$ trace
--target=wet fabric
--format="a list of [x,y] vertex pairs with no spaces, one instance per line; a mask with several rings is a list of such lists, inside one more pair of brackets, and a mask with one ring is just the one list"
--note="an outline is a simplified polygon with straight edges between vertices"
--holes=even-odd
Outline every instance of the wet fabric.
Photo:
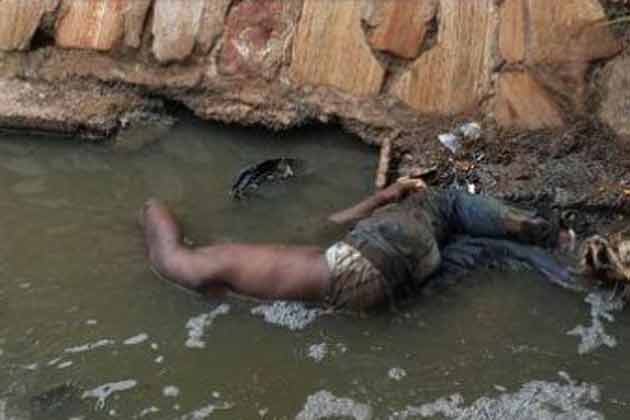
[[376,306],[385,302],[385,281],[382,274],[374,267],[372,263],[351,246],[343,242],[337,242],[327,249],[325,256],[331,275],[329,290],[326,292],[325,306],[335,309],[346,309],[360,310]]
[[[487,248],[483,249],[483,242],[468,243],[468,250],[471,254],[468,261],[463,247],[458,249],[457,256],[462,262],[454,265],[470,268],[475,258],[483,262],[490,259],[508,257],[500,253],[511,251],[509,240],[532,245],[547,246],[553,244],[557,239],[559,228],[552,222],[539,217],[534,213],[512,207],[492,198],[477,196],[454,190],[431,190],[409,196],[404,202],[384,207],[360,222],[344,237],[344,242],[354,248],[364,257],[384,276],[384,294],[393,301],[397,295],[419,289],[439,270],[442,263],[442,250],[454,241],[460,235],[490,239],[503,239],[503,242],[486,242]],[[548,262],[535,253],[524,263]],[[521,248],[515,255],[525,254]]]
[[466,236],[456,238],[441,251],[442,262],[438,270],[429,278],[430,288],[440,288],[458,281],[472,270],[483,267],[516,270],[532,270],[540,274],[544,280],[564,288],[572,290],[582,290],[582,287],[571,273],[567,264],[562,264],[546,250],[538,246],[523,244],[508,240],[489,238],[477,238]]

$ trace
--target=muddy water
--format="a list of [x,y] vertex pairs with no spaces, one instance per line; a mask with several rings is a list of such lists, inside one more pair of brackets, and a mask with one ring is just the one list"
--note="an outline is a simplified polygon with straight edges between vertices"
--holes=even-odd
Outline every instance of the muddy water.
[[[259,303],[230,300],[209,300],[178,289],[155,277],[147,267],[134,214],[148,195],[168,200],[182,220],[188,237],[199,244],[214,240],[301,243],[322,242],[318,230],[321,219],[334,210],[351,204],[370,191],[376,160],[375,152],[334,128],[311,127],[282,134],[186,121],[160,135],[159,142],[135,151],[76,143],[64,140],[4,135],[0,141],[0,419],[92,419],[105,418],[192,419],[321,418],[327,414],[379,419],[405,415],[480,418],[465,410],[440,411],[430,404],[425,411],[412,409],[459,394],[467,407],[483,396],[501,399],[517,414],[538,401],[536,395],[567,397],[557,406],[542,404],[552,412],[588,414],[622,419],[630,410],[630,368],[625,358],[630,340],[630,314],[616,313],[616,322],[603,321],[607,332],[618,344],[579,356],[577,337],[565,334],[577,325],[590,323],[590,310],[583,297],[542,284],[531,274],[482,273],[434,297],[424,297],[401,313],[361,317],[345,315],[319,317],[304,328],[294,330],[269,323],[251,312]],[[307,159],[307,173],[288,182],[261,190],[245,202],[232,202],[226,192],[240,167],[279,154]],[[562,387],[587,382],[588,398],[571,400],[579,392]],[[526,396],[509,400],[508,395]]]

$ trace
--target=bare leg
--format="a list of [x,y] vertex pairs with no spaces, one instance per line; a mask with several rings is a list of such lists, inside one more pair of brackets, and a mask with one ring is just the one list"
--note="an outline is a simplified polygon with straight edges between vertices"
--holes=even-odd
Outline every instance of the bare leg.
[[149,259],[153,267],[164,276],[188,288],[205,290],[209,289],[224,288],[240,294],[265,299],[323,300],[328,287],[330,273],[322,251],[315,247],[289,247],[277,245],[256,245],[234,244],[216,245],[193,249],[181,245],[179,229],[175,220],[167,208],[155,200],[149,200],[145,205],[143,213],[143,224]]

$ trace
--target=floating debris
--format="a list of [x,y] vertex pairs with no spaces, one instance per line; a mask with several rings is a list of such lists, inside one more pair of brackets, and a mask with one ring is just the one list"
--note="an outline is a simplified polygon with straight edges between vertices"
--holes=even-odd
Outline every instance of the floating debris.
[[149,338],[148,334],[144,333],[141,333],[137,335],[129,338],[123,341],[124,346],[125,345],[135,345],[140,344],[144,342]]
[[456,154],[461,149],[463,140],[478,140],[481,136],[481,126],[475,122],[472,122],[461,125],[451,132],[439,134],[438,139],[442,145],[449,149],[451,153]]
[[205,333],[205,329],[211,326],[217,316],[229,313],[230,307],[228,304],[221,304],[209,313],[202,314],[196,317],[189,319],[185,326],[188,330],[188,338],[185,344],[187,348],[206,348],[206,343],[201,339]]
[[461,147],[460,138],[452,133],[439,134],[438,138],[440,142],[454,154],[458,152]]
[[585,383],[578,384],[574,381],[564,372],[559,372],[559,376],[567,383],[539,381],[532,381],[522,386],[520,390],[512,394],[504,393],[494,398],[486,397],[481,397],[468,407],[463,407],[465,399],[458,393],[417,407],[409,406],[405,409],[392,415],[389,419],[432,418],[439,416],[447,419],[464,420],[490,420],[494,419],[527,420],[554,420],[558,419],[587,420],[604,420],[604,415],[589,408],[588,405],[600,402],[600,392],[597,386]]
[[115,344],[115,341],[110,339],[103,339],[96,342],[74,347],[68,348],[63,351],[69,353],[79,353],[93,350],[100,347],[109,346]]
[[106,399],[114,393],[128,390],[133,388],[137,385],[137,381],[133,380],[124,380],[117,382],[107,383],[100,386],[91,390],[85,391],[82,396],[83,399],[88,398],[96,398],[97,400],[95,408],[101,411],[105,406]]
[[272,304],[259,305],[251,310],[252,315],[262,315],[266,322],[293,330],[302,330],[317,319],[324,311],[318,308],[309,309],[303,303],[282,301],[277,301]]
[[400,381],[406,377],[407,376],[407,372],[403,369],[399,367],[393,367],[395,368],[391,368],[388,372],[388,378],[396,381]]
[[298,414],[295,419],[298,420],[315,420],[333,418],[351,418],[355,420],[369,420],[373,418],[372,410],[370,406],[360,403],[348,398],[338,398],[328,391],[322,390],[308,397],[303,409]]
[[242,170],[237,177],[231,188],[230,195],[235,199],[243,198],[248,192],[256,189],[266,182],[272,181],[283,180],[293,177],[298,169],[303,167],[305,163],[301,160],[292,158],[278,158],[265,160],[257,164],[252,165]]
[[625,306],[622,297],[614,297],[612,292],[606,292],[600,291],[591,293],[585,298],[585,302],[591,305],[591,309],[590,314],[592,319],[590,326],[579,325],[567,332],[567,335],[578,336],[581,340],[578,346],[578,354],[582,355],[590,353],[596,350],[602,346],[606,346],[610,348],[616,347],[617,341],[614,337],[609,335],[605,332],[602,319],[610,322],[614,322],[614,317],[611,312],[615,311],[619,311]]

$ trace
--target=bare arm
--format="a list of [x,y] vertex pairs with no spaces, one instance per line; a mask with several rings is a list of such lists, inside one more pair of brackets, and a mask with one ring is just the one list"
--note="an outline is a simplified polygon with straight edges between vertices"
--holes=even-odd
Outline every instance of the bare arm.
[[422,180],[405,177],[398,180],[387,188],[379,191],[355,205],[342,211],[337,212],[330,216],[328,220],[336,224],[347,224],[356,222],[371,215],[375,210],[383,206],[399,201],[410,192],[415,192],[420,191],[426,188],[426,184]]

